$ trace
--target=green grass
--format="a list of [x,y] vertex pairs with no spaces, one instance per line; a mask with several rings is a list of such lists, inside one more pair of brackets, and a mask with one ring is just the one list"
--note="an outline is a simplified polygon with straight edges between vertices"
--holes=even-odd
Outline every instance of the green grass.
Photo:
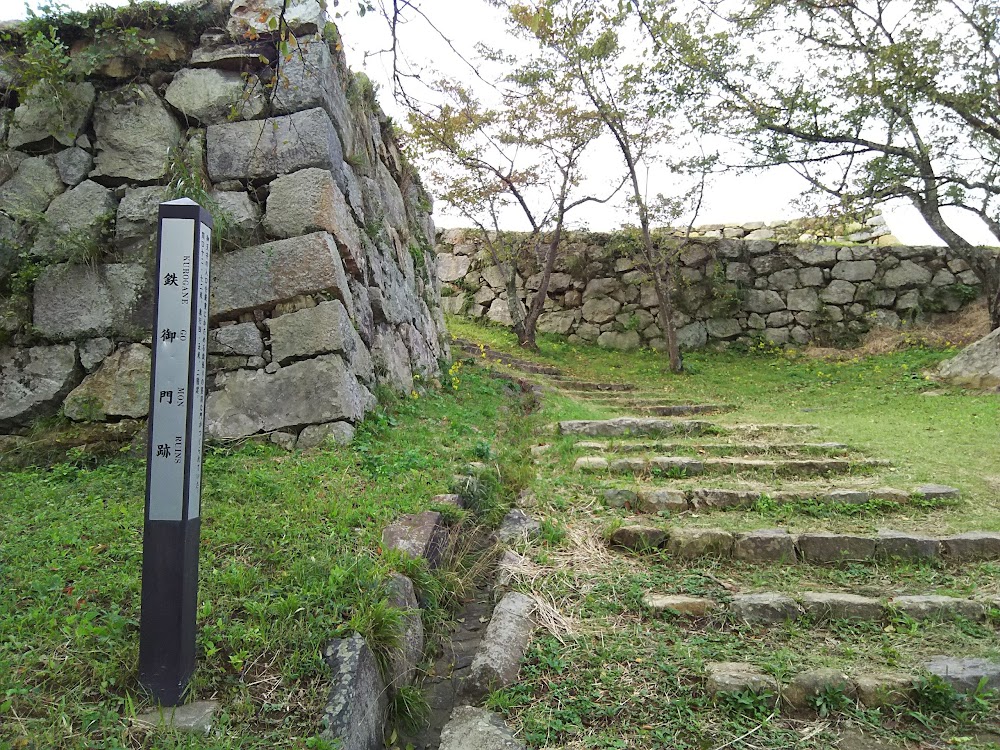
[[[476,326],[457,319],[449,322],[457,334],[550,366],[583,380],[630,383],[675,402],[733,403],[735,412],[693,418],[722,424],[761,423],[816,425],[816,431],[771,430],[751,438],[756,442],[836,442],[850,445],[849,457],[888,459],[892,466],[830,478],[773,477],[763,472],[694,477],[588,475],[571,470],[577,456],[599,453],[574,447],[575,439],[546,433],[534,440],[552,446],[536,460],[535,513],[546,522],[559,525],[560,535],[525,549],[535,566],[519,585],[540,595],[561,615],[533,641],[519,683],[492,694],[489,704],[506,715],[532,748],[831,748],[856,730],[901,749],[907,741],[933,746],[998,747],[1000,702],[984,695],[960,700],[927,684],[913,704],[879,711],[863,709],[835,694],[823,695],[824,718],[792,716],[749,697],[716,703],[703,690],[704,666],[709,661],[750,661],[783,681],[808,668],[837,667],[855,675],[877,670],[909,670],[919,675],[926,660],[937,653],[1000,659],[997,623],[960,620],[814,623],[804,619],[775,628],[747,627],[721,615],[693,622],[647,611],[641,603],[644,592],[709,596],[724,601],[735,591],[841,591],[877,597],[928,593],[985,598],[1000,595],[997,563],[970,565],[751,565],[707,559],[680,563],[664,552],[636,555],[611,551],[603,541],[607,532],[630,517],[628,511],[605,508],[599,496],[605,487],[726,487],[764,490],[835,486],[891,486],[908,491],[927,481],[960,487],[960,501],[876,502],[861,506],[804,501],[779,505],[766,499],[747,509],[699,511],[646,519],[654,523],[717,526],[730,529],[784,527],[793,530],[874,531],[886,527],[944,534],[953,531],[1000,529],[998,419],[998,397],[944,387],[926,380],[923,372],[954,352],[922,348],[837,363],[778,353],[700,352],[685,355],[686,374],[671,374],[662,355],[650,352],[621,354],[541,336],[539,353],[520,352],[507,330]],[[549,425],[564,419],[607,418],[621,414],[607,399],[546,392],[541,419]],[[642,440],[678,445],[678,455],[702,455],[698,444],[734,444],[748,438],[737,433]]]
[[395,555],[379,555],[381,529],[399,514],[427,509],[432,495],[449,491],[454,472],[487,449],[496,480],[481,489],[483,511],[511,498],[526,480],[525,445],[533,420],[524,417],[520,389],[476,370],[465,371],[460,386],[392,403],[365,421],[351,446],[291,455],[269,444],[250,443],[233,450],[209,449],[205,458],[196,673],[190,686],[193,698],[221,700],[218,734],[209,739],[145,733],[131,724],[130,717],[150,706],[136,679],[143,505],[145,470],[142,461],[120,459],[98,464],[63,463],[50,468],[0,472],[0,566],[5,584],[0,588],[0,748],[212,748],[314,748],[330,679],[320,654],[328,639],[359,631],[384,655],[398,634],[399,614],[387,604],[383,580],[393,568],[411,575],[433,606],[425,613],[429,625],[443,618],[460,581],[461,569],[434,574]]

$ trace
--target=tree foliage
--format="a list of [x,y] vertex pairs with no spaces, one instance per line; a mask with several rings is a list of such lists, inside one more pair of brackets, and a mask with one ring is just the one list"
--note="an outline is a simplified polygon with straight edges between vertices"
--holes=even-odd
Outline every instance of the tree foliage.
[[[469,88],[453,81],[441,80],[437,87],[445,102],[427,110],[412,108],[409,115],[409,142],[430,168],[430,176],[441,197],[480,229],[493,264],[504,276],[510,318],[521,345],[534,349],[536,324],[543,309],[548,286],[569,214],[584,204],[609,200],[580,190],[583,157],[600,132],[600,122],[591,111],[577,106],[558,73],[531,64],[514,68],[502,82],[495,106],[484,105]],[[538,288],[526,310],[520,300],[518,261],[542,267]],[[506,210],[515,208],[529,227],[527,234],[505,231],[502,226]],[[499,60],[505,55],[489,51],[489,55]]]
[[752,156],[748,166],[763,167],[787,163],[838,210],[857,211],[892,199],[905,199],[914,205],[934,232],[973,267],[984,282],[994,326],[1000,326],[1000,270],[995,252],[974,247],[955,229],[953,209],[976,216],[1000,239],[1000,37],[1000,1],[992,0],[764,0],[699,4],[693,25],[670,13],[664,0],[631,0],[661,55],[686,72],[683,87],[706,130],[737,138]]

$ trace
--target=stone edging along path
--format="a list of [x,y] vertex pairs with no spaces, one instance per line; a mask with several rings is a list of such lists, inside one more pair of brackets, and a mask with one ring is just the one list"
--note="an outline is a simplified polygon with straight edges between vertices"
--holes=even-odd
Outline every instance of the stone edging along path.
[[[818,708],[820,696],[834,691],[843,695],[845,699],[858,702],[869,709],[913,702],[922,678],[909,673],[897,672],[873,672],[851,677],[837,669],[821,669],[805,671],[794,676],[787,685],[782,686],[777,679],[751,664],[740,662],[713,662],[705,665],[705,688],[707,693],[717,700],[730,696],[751,692],[763,696],[771,707],[777,707],[780,703],[794,711],[813,711]],[[979,659],[968,659],[937,656],[922,665],[928,673],[940,678],[959,692],[970,693],[979,690],[981,685],[989,689],[1000,689],[1000,663]]]
[[[432,722],[414,746],[417,750],[434,747],[444,750],[468,750],[492,741],[507,749],[524,748],[496,716],[467,704],[479,702],[492,690],[514,682],[534,627],[535,600],[516,591],[505,594],[490,613],[487,591],[484,596],[465,607],[474,614],[446,644],[444,657],[438,660],[445,674],[434,675],[430,685]],[[424,659],[425,641],[418,597],[411,579],[395,572],[388,582],[391,603],[403,612],[401,642],[389,660],[388,673],[383,674],[369,645],[359,633],[329,642],[323,654],[332,672],[332,683],[325,711],[323,737],[339,743],[340,750],[384,750],[390,696],[417,680],[417,665]],[[382,531],[383,548],[397,550],[409,556],[426,560],[432,568],[441,565],[451,540],[441,512],[429,510],[401,516]],[[499,543],[509,543],[538,534],[539,524],[514,508],[492,536]],[[430,505],[464,507],[463,498],[457,493],[432,497]],[[490,622],[483,629],[479,615],[484,611]]]
[[832,564],[836,563],[885,561],[969,563],[1000,560],[1000,533],[972,532],[941,537],[933,537],[883,529],[876,537],[860,535],[819,532],[790,533],[781,529],[762,529],[746,532],[730,532],[719,528],[679,527],[666,528],[636,525],[625,525],[611,532],[610,544],[615,547],[638,552],[653,551],[662,548],[672,557],[683,560],[711,557],[752,562]]
[[594,473],[633,474],[649,474],[657,472],[690,476],[709,473],[766,472],[774,474],[795,476],[869,471],[890,465],[889,461],[874,459],[808,458],[770,459],[729,457],[715,458],[696,458],[681,456],[632,457],[609,459],[602,456],[582,456],[575,461],[573,470]]
[[643,605],[652,611],[669,612],[681,617],[706,617],[714,615],[727,615],[739,621],[755,624],[778,624],[806,617],[818,622],[833,620],[873,621],[881,623],[902,615],[918,621],[957,616],[976,621],[987,620],[992,613],[1000,608],[1000,598],[989,600],[978,600],[939,595],[902,595],[882,599],[845,593],[803,591],[793,595],[777,592],[758,592],[729,595],[728,602],[706,597],[647,593],[643,598]]
[[693,489],[639,488],[635,489],[613,488],[604,489],[602,493],[605,506],[612,508],[625,508],[637,513],[681,512],[711,509],[730,509],[751,507],[765,499],[775,503],[814,502],[860,505],[877,501],[905,504],[915,497],[927,500],[958,500],[960,491],[946,485],[920,485],[912,493],[889,487],[869,489],[853,488],[812,488],[804,490],[744,490],[706,487]]

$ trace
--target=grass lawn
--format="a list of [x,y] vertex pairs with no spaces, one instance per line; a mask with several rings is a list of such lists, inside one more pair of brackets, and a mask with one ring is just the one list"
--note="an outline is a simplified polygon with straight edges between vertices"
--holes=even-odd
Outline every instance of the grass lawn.
[[222,701],[218,732],[210,738],[183,737],[137,729],[130,717],[150,706],[136,679],[145,467],[142,461],[121,459],[97,464],[80,459],[45,468],[0,472],[0,711],[0,748],[51,748],[177,748],[324,748],[317,736],[330,678],[320,653],[328,640],[358,630],[383,654],[398,632],[399,614],[386,603],[383,580],[394,568],[412,576],[424,596],[437,604],[424,613],[429,626],[443,618],[462,586],[461,568],[432,573],[403,559],[379,554],[381,529],[399,514],[428,509],[432,495],[449,491],[452,477],[467,462],[489,457],[501,478],[483,499],[495,504],[507,502],[527,478],[523,454],[533,422],[523,414],[523,396],[517,387],[473,367],[448,376],[444,388],[390,403],[363,423],[353,444],[309,453],[288,453],[270,444],[248,443],[229,449],[209,449],[205,458],[200,570],[198,668],[190,687],[194,698]]
[[[609,487],[794,487],[826,482],[849,486],[891,486],[910,491],[923,482],[950,484],[962,490],[961,500],[866,504],[760,503],[750,509],[700,511],[647,517],[647,522],[721,527],[875,532],[879,528],[913,529],[933,534],[970,530],[1000,530],[1000,447],[997,443],[999,397],[944,387],[925,379],[924,372],[955,351],[917,347],[882,355],[832,361],[773,351],[686,354],[686,374],[671,375],[662,355],[649,352],[622,354],[541,337],[539,353],[520,352],[508,331],[451,319],[452,333],[560,370],[581,380],[630,383],[671,403],[716,403],[736,406],[732,412],[693,417],[726,425],[773,423],[817,426],[812,431],[772,430],[752,438],[759,442],[837,442],[849,445],[847,456],[889,459],[891,466],[817,480],[779,478],[759,472],[692,478],[662,476],[626,477],[573,471],[575,459],[596,451],[575,447],[573,438],[541,433],[534,442],[552,445],[537,461],[533,512],[546,522],[544,538],[523,548],[528,560],[513,576],[517,586],[547,603],[519,683],[491,695],[490,701],[534,748],[660,748],[674,750],[728,748],[1000,748],[1000,701],[983,693],[962,700],[933,680],[922,682],[913,703],[899,707],[864,710],[842,694],[824,694],[817,704],[821,715],[796,716],[747,694],[716,702],[702,688],[707,662],[748,661],[784,683],[803,670],[834,667],[852,675],[901,670],[921,675],[924,662],[936,654],[1000,660],[1000,610],[994,608],[984,623],[955,618],[917,622],[903,616],[884,622],[814,622],[804,619],[772,627],[746,625],[721,614],[695,621],[649,611],[641,602],[645,592],[708,596],[724,603],[733,593],[827,591],[886,597],[905,594],[940,594],[983,599],[1000,595],[1000,564],[756,565],[704,558],[683,563],[662,552],[638,555],[611,550],[604,540],[630,512],[604,507],[600,490]],[[614,404],[548,391],[543,399],[542,419],[549,424],[565,419],[613,417],[624,413]],[[699,455],[699,444],[737,444],[746,436],[713,434],[655,439],[673,446],[672,455]],[[849,744],[859,735],[884,744]],[[638,451],[616,455],[654,455]]]

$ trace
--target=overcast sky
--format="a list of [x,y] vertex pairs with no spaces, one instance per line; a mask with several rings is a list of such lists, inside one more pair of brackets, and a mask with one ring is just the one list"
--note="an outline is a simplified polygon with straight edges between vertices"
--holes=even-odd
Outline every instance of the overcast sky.
[[[448,39],[467,60],[475,61],[474,43],[483,39],[492,46],[512,47],[499,12],[476,0],[423,0],[420,6],[437,29],[416,18],[399,31],[403,49],[416,66],[444,72],[453,77],[470,78],[473,74],[457,55],[449,52],[441,36]],[[802,215],[793,203],[805,186],[804,181],[788,168],[775,168],[766,172],[749,175],[728,174],[717,177],[709,188],[704,205],[697,219],[697,224],[780,220]],[[392,100],[389,56],[375,53],[388,47],[389,38],[386,24],[376,15],[357,16],[357,0],[342,0],[334,12],[343,12],[337,22],[341,30],[349,63],[353,70],[363,70],[380,87],[379,100],[383,108],[399,122],[405,121],[405,113]],[[902,242],[910,244],[940,244],[911,206],[899,204],[885,207],[885,214],[892,231]],[[591,156],[589,172],[593,184],[605,184],[618,176],[620,156],[610,147]],[[586,223],[591,230],[615,229],[630,218],[623,208],[600,206],[587,208]],[[437,226],[460,226],[468,223],[439,202],[434,206]],[[0,19],[25,17],[25,3],[21,0],[0,0]],[[972,242],[987,243],[992,241],[987,232],[967,221],[962,231]],[[670,191],[665,177],[653,171],[648,175],[649,195]],[[74,9],[82,9],[94,3],[89,0],[64,0],[64,4]],[[103,0],[110,5],[126,5],[128,0]],[[39,0],[30,0],[31,7],[37,7]]]

